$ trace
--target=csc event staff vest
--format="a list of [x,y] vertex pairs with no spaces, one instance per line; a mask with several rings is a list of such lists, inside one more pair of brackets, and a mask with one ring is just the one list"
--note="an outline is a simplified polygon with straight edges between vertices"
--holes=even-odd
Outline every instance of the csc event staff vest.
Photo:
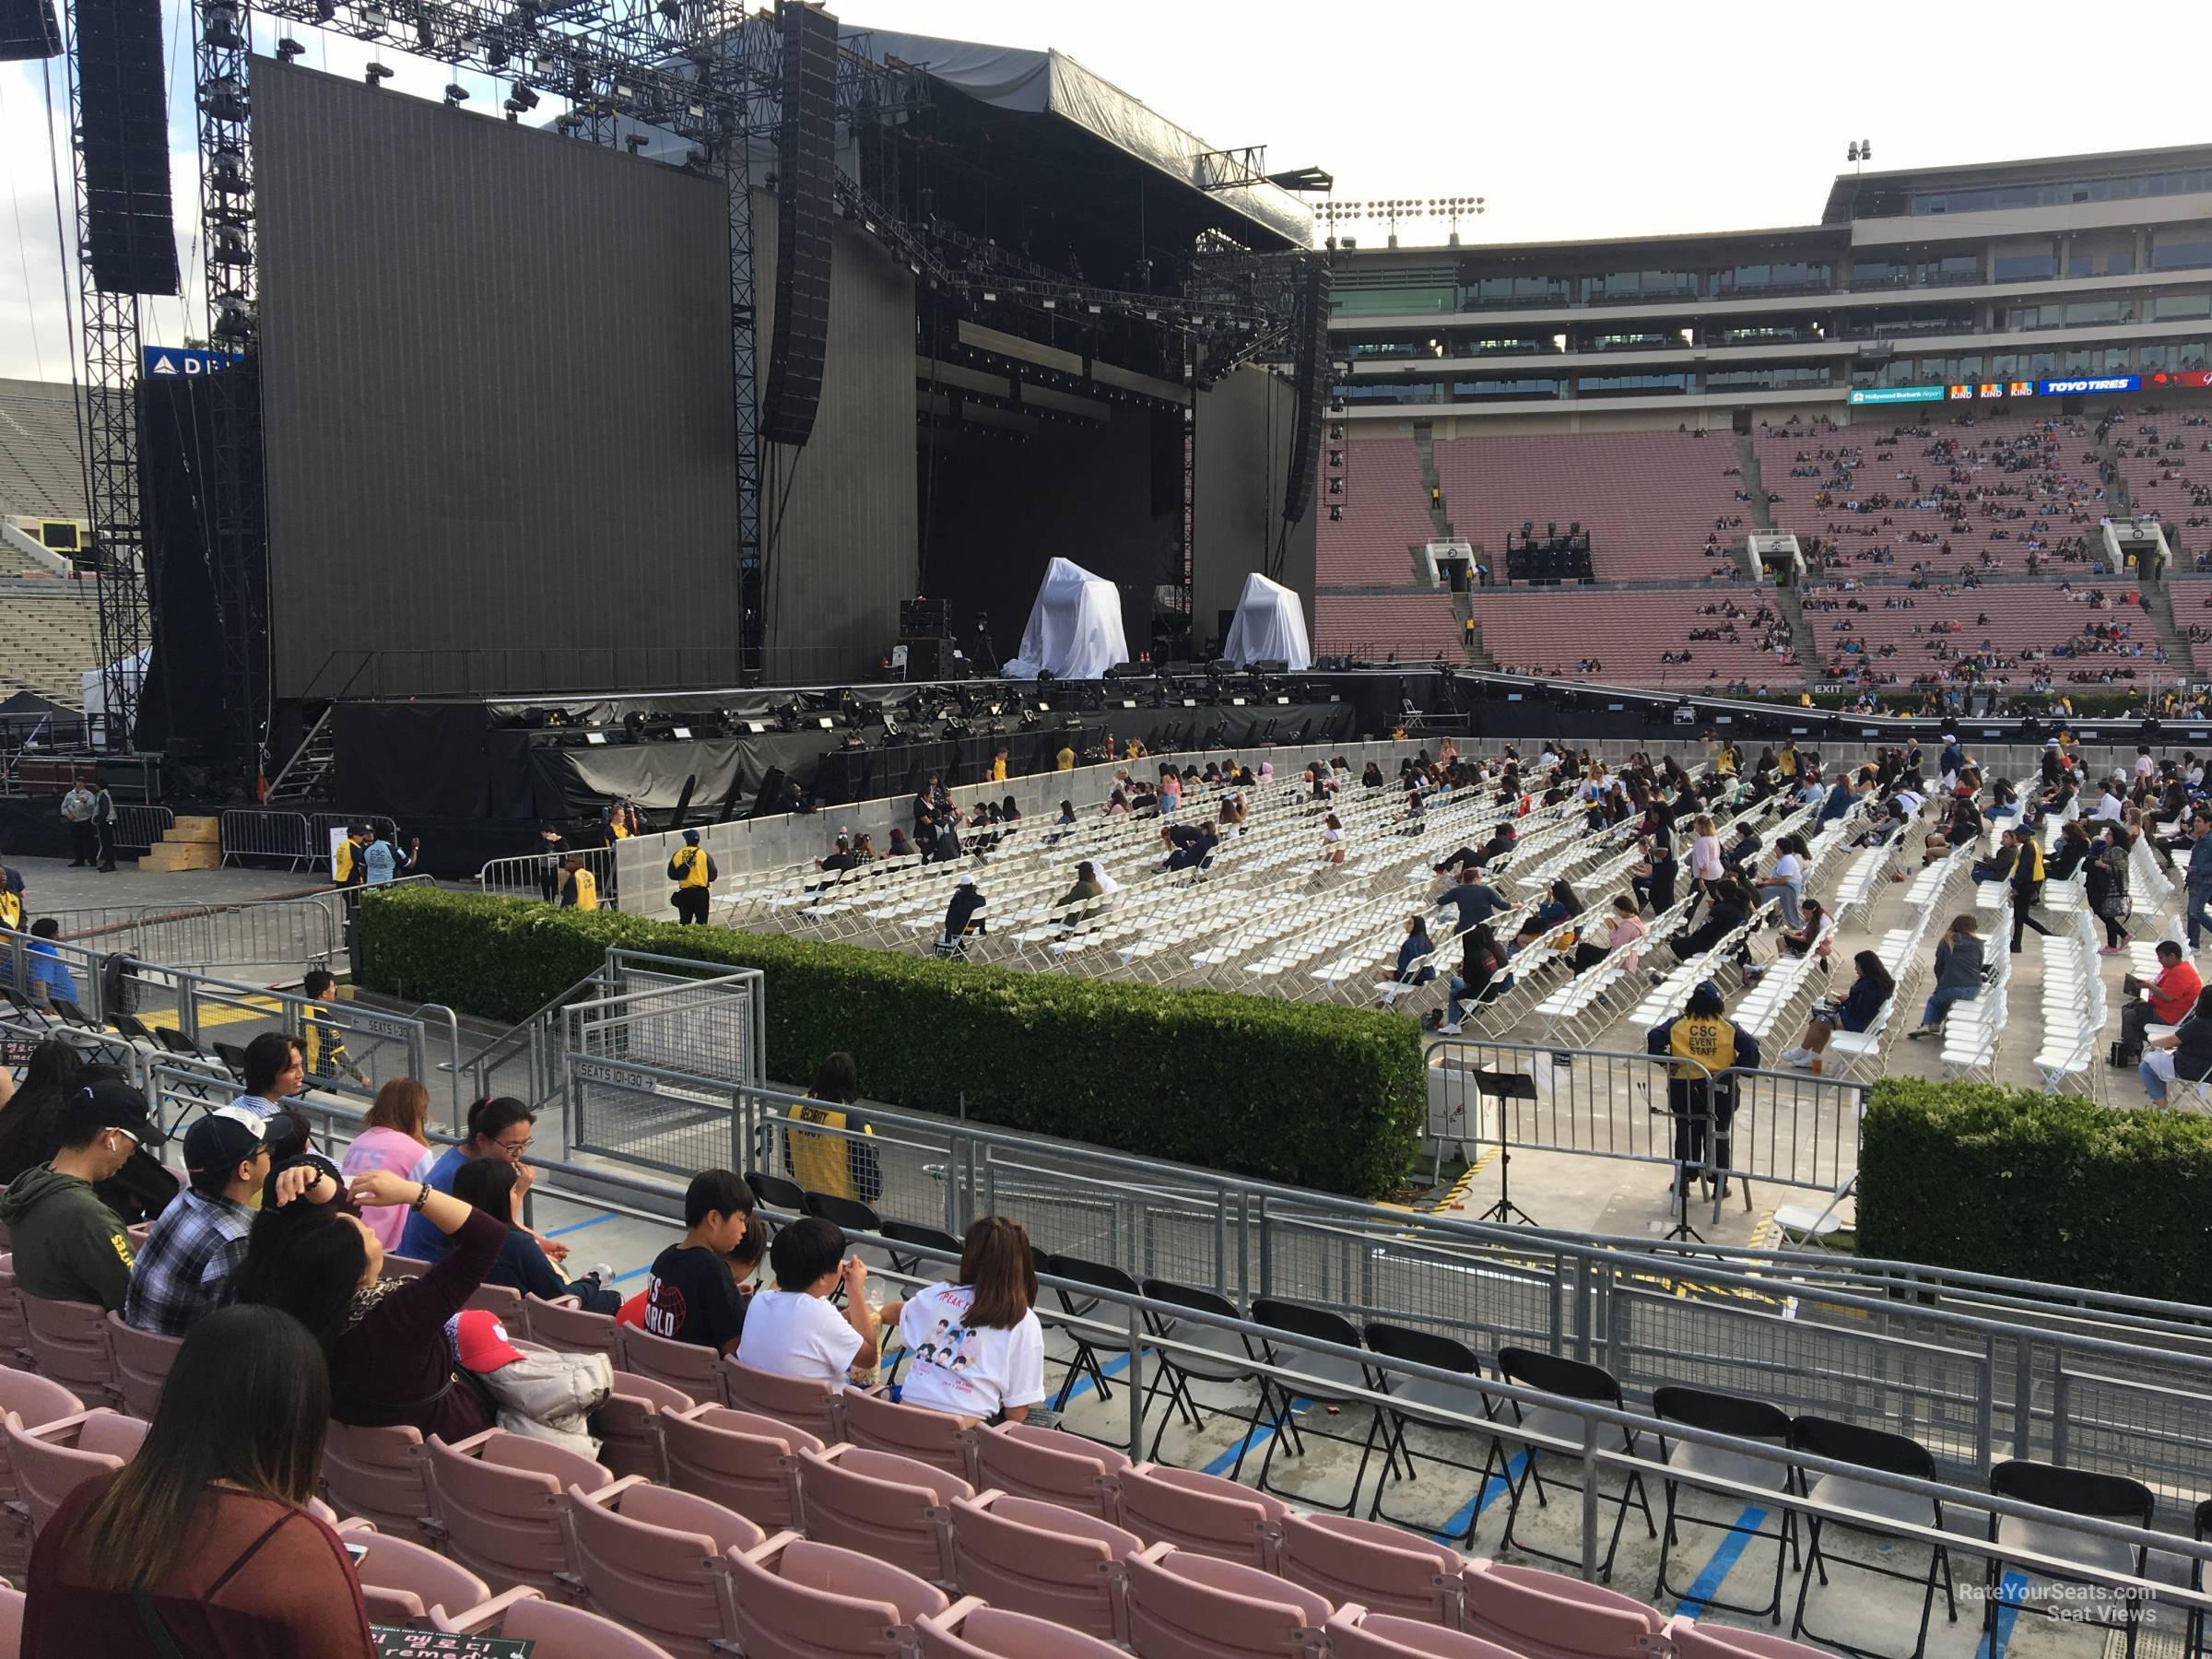
[[[1717,1074],[1733,1066],[1735,1060],[1735,1030],[1724,1017],[1685,1016],[1675,1022],[1669,1032],[1669,1053],[1678,1060],[1695,1062],[1710,1073]],[[1695,1079],[1701,1075],[1691,1065],[1678,1065],[1671,1068],[1671,1075],[1677,1079]]]

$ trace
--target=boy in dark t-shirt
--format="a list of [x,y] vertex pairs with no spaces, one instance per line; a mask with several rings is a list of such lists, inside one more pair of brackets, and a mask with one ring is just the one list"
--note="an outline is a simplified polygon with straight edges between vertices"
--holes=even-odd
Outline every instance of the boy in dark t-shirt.
[[752,1194],[741,1177],[729,1171],[708,1171],[694,1177],[686,1193],[687,1231],[682,1241],[663,1250],[653,1264],[644,1298],[643,1326],[649,1335],[710,1347],[725,1355],[735,1349],[746,1310],[729,1269],[729,1253],[747,1233],[753,1207]]

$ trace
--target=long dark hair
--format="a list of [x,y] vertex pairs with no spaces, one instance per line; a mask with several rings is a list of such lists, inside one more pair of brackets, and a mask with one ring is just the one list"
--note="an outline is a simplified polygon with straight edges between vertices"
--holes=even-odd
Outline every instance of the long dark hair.
[[307,1329],[288,1314],[265,1306],[231,1306],[212,1312],[195,1324],[176,1354],[149,1429],[138,1451],[86,1512],[79,1524],[79,1547],[87,1583],[97,1588],[121,1590],[160,1584],[197,1542],[218,1481],[303,1509],[315,1493],[330,1408],[328,1372]]
[[77,1083],[83,1062],[77,1049],[57,1037],[41,1041],[32,1052],[22,1085],[0,1113],[0,1182],[11,1181],[18,1174],[51,1159],[60,1147],[59,1112],[63,1099]]
[[520,1174],[517,1166],[505,1158],[491,1157],[466,1160],[453,1174],[453,1195],[499,1222],[503,1227],[511,1227],[514,1221],[513,1192]]
[[353,1299],[369,1262],[360,1230],[338,1206],[295,1202],[276,1209],[264,1207],[253,1222],[246,1256],[234,1285],[233,1301],[281,1310],[305,1327],[327,1358],[347,1329]]
[[1871,950],[1861,950],[1854,955],[1853,961],[1858,976],[1877,985],[1885,1001],[1893,996],[1896,989],[1894,978],[1876,953]]
[[852,1104],[859,1096],[856,1063],[850,1053],[840,1051],[826,1055],[818,1066],[809,1091],[810,1098],[843,1104]]

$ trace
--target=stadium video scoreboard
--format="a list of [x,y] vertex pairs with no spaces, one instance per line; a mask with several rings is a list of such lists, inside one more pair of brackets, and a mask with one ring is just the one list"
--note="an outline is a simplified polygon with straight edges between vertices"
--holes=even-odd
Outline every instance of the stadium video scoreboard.
[[2148,375],[2100,375],[1997,381],[1918,386],[1855,388],[1849,394],[1850,405],[1859,406],[1991,400],[2028,397],[2133,393],[2145,389],[2212,389],[2212,371],[2158,371]]

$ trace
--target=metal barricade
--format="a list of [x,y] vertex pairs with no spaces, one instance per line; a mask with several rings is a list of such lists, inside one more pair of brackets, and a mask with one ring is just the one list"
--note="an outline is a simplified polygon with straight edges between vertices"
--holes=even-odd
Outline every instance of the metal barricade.
[[[480,891],[489,895],[536,898],[551,902],[558,899],[561,881],[560,863],[569,853],[526,854],[491,860],[481,868],[477,878]],[[594,877],[601,907],[619,910],[616,846],[571,849]]]
[[308,818],[301,813],[265,808],[231,808],[220,813],[219,830],[222,862],[226,865],[249,858],[286,861],[294,871],[314,864],[320,852],[312,841]]
[[632,952],[610,951],[602,977],[606,993],[558,1009],[559,1065],[571,1146],[665,1170],[690,1172],[740,1157],[738,1091],[759,1086],[764,1077],[765,1010],[761,973]]
[[119,849],[151,850],[174,825],[175,813],[166,806],[135,803],[118,803],[112,830],[112,845]]

